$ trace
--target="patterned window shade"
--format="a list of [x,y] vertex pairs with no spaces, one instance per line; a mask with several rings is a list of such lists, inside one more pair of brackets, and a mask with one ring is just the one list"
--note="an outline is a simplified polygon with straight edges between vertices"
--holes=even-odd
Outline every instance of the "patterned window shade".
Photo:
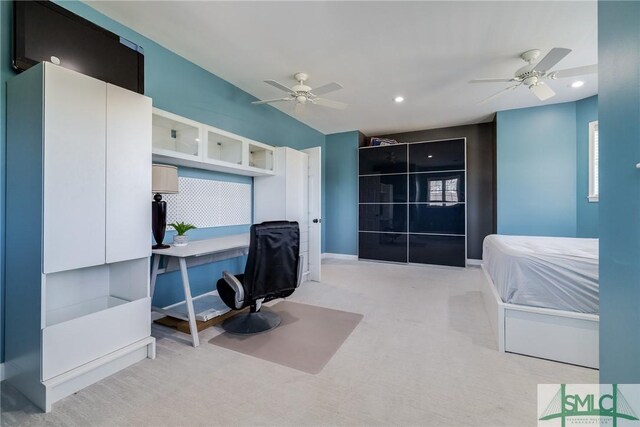
[[167,223],[183,221],[194,225],[199,228],[239,225],[250,224],[252,204],[251,184],[218,181],[179,177],[179,193],[162,195],[167,204]]

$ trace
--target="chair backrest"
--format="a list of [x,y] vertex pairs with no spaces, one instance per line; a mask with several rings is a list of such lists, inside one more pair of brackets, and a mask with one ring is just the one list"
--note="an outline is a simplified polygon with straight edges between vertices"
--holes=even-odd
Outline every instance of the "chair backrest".
[[244,275],[243,286],[247,295],[246,299],[255,300],[263,298],[287,296],[294,291],[298,283],[298,269],[300,261],[299,254],[299,242],[300,236],[298,222],[274,221],[251,225],[250,234],[250,246]]

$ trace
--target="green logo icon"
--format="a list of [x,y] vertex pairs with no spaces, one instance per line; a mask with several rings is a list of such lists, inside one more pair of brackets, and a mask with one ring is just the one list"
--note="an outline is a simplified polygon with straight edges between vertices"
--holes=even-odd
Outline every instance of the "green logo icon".
[[611,394],[580,393],[567,393],[566,384],[561,384],[559,389],[549,403],[538,420],[543,421],[559,418],[561,421],[561,426],[565,427],[567,418],[578,417],[590,417],[611,418],[612,423],[612,427],[617,427],[618,418],[633,421],[639,420],[636,414],[633,410],[624,396],[620,391],[617,384],[613,384]]

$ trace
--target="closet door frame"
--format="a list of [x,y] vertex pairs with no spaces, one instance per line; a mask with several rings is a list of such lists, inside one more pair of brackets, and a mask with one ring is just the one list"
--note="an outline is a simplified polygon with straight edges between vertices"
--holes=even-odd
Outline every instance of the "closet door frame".
[[[379,146],[359,147],[357,159],[357,187],[356,192],[358,196],[357,203],[357,209],[358,213],[357,220],[357,234],[358,238],[357,253],[358,259],[399,264],[422,265],[441,265],[439,264],[430,264],[414,263],[410,262],[410,235],[412,234],[410,230],[410,208],[411,204],[410,197],[410,181],[411,175],[417,172],[410,172],[410,164],[411,160],[410,153],[410,146],[413,144],[423,144],[439,142],[462,140],[464,150],[464,191],[465,195],[464,202],[464,236],[460,236],[464,238],[464,265],[466,266],[468,255],[468,201],[467,194],[468,190],[467,161],[467,138],[463,136],[432,140],[407,142],[398,144],[406,147],[407,162],[406,177],[406,233],[396,233],[399,234],[406,234],[407,238],[406,247],[406,262],[395,261],[378,260],[360,257],[360,233],[362,232],[360,228],[360,180],[361,176],[374,175],[370,174],[361,175],[360,170],[360,150],[373,149],[377,149],[382,148]],[[400,173],[389,173],[383,175],[402,174]],[[460,235],[451,235],[455,237]],[[441,172],[447,172],[446,170]]]

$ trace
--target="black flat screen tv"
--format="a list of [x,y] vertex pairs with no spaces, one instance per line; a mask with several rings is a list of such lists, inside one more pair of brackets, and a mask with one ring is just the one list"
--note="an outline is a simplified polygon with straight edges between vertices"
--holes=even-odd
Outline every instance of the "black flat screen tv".
[[142,48],[49,1],[14,1],[13,65],[18,71],[23,71],[43,61],[49,61],[118,86],[143,94],[144,90],[144,54]]

